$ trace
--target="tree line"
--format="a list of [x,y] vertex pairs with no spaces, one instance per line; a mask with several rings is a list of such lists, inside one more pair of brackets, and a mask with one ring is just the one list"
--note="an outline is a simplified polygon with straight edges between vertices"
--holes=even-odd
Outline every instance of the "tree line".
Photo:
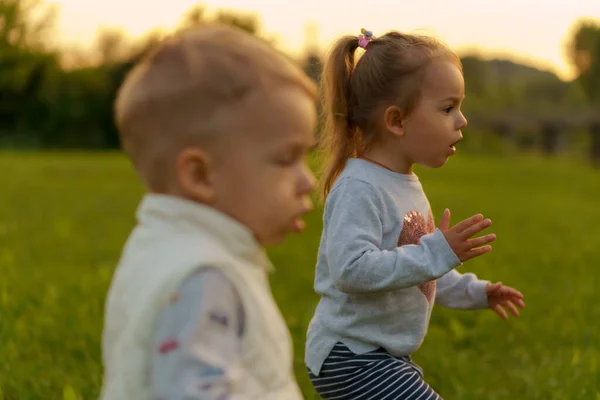
[[[97,37],[92,49],[85,52],[52,46],[48,38],[53,38],[56,12],[40,0],[0,0],[0,147],[48,149],[56,148],[113,149],[120,147],[113,119],[113,100],[123,78],[138,60],[160,42],[166,33],[156,31],[134,41],[127,39],[120,31],[106,30]],[[570,82],[561,81],[555,74],[503,60],[486,60],[475,55],[462,56],[467,86],[468,101],[465,106],[467,112],[490,113],[509,112],[513,110],[532,112],[563,113],[600,104],[600,24],[595,21],[580,21],[574,28],[568,51],[569,58],[578,72],[577,78]],[[180,30],[215,20],[237,26],[255,35],[259,35],[260,21],[256,15],[220,11],[210,12],[200,4],[182,15]],[[298,61],[309,75],[318,82],[321,70],[322,54],[310,53]]]

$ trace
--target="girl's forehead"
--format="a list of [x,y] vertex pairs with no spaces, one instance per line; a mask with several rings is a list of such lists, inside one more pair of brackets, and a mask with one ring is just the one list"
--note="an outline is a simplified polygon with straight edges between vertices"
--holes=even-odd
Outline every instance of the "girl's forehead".
[[423,94],[429,96],[452,97],[462,97],[464,94],[464,79],[462,73],[459,68],[455,63],[448,61],[438,61],[429,65],[425,71],[423,83]]

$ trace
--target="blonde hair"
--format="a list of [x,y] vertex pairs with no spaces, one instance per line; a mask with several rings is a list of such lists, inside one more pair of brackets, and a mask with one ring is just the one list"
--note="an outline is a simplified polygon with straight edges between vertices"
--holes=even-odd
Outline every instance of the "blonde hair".
[[186,146],[202,144],[208,146],[215,137],[224,135],[225,122],[235,117],[248,97],[255,92],[283,85],[294,85],[302,89],[311,97],[316,98],[316,87],[297,65],[269,45],[237,28],[216,24],[185,31],[167,39],[130,71],[119,90],[115,104],[116,121],[123,149],[129,157],[146,185],[155,190],[163,190],[169,179],[168,174],[174,167],[174,161],[178,152]]
[[321,85],[325,126],[320,143],[320,151],[324,156],[323,170],[321,176],[321,193],[325,198],[350,157],[360,156],[375,139],[377,111],[386,106],[396,105],[408,116],[420,101],[422,77],[426,66],[440,56],[454,62],[463,70],[458,56],[434,38],[401,33],[392,31],[381,37],[370,40],[362,57],[355,64],[355,52],[359,45],[358,37],[346,36],[338,40],[325,62]]

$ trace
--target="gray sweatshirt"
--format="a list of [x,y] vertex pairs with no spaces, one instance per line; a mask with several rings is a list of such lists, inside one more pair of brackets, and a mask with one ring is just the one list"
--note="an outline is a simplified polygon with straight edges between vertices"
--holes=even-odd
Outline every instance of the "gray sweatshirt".
[[335,183],[326,201],[323,219],[324,223],[316,267],[315,290],[321,298],[308,329],[305,362],[313,374],[318,375],[322,365],[336,342],[341,341],[354,353],[361,354],[381,347],[394,356],[406,356],[416,351],[422,343],[428,328],[431,313],[434,303],[450,308],[463,309],[487,308],[486,281],[479,280],[473,273],[461,274],[453,268],[462,264],[450,247],[441,231],[435,227],[430,205],[417,176],[398,174],[361,159],[350,159]]

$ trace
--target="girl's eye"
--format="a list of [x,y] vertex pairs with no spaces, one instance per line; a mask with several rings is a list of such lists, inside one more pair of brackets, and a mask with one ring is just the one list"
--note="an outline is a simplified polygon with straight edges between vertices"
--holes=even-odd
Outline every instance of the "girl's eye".
[[450,113],[454,108],[454,106],[448,106],[450,107],[446,107],[444,110],[445,113]]

